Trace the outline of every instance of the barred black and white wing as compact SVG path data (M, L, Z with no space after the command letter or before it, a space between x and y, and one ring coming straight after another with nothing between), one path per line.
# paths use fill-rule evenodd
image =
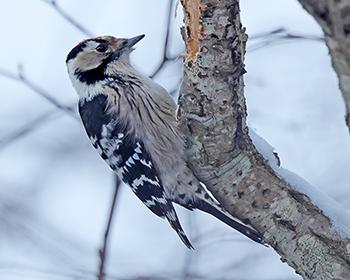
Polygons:
M151 157L144 146L143 140L132 134L125 123L120 122L117 117L108 113L107 99L107 95L96 95L93 99L87 100L79 106L79 111L87 133L94 147L109 166L113 169L123 182L130 186L135 195L154 213L160 217L166 218L172 227L176 232L187 247L193 249L191 244L184 232L182 228L172 203L167 196L158 173L157 168L152 161Z

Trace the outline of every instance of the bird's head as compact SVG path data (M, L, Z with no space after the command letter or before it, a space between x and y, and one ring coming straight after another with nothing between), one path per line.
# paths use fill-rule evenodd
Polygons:
M94 85L99 82L106 80L109 76L111 71L111 66L115 70L130 66L129 59L129 53L133 50L133 46L141 40L146 35L140 35L129 39L121 38L116 38L112 36L103 36L84 40L72 49L67 56L66 63L69 75L74 87L79 92L82 87Z

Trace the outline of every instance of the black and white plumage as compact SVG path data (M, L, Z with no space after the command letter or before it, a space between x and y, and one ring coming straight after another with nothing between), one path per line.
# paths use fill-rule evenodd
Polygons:
M172 203L174 202L188 209L199 209L211 214L230 226L257 242L262 243L262 235L250 226L233 217L215 201L209 195L184 162L184 138L178 129L175 117L176 105L166 90L152 80L136 71L129 62L129 55L134 45L145 36L141 35L130 39L117 39L111 36L103 36L86 40L74 47L67 56L66 63L71 81L79 96L79 110L84 126L93 146L110 167L132 190L143 203L154 213L160 217L166 218L185 245L189 248L193 248L182 228Z

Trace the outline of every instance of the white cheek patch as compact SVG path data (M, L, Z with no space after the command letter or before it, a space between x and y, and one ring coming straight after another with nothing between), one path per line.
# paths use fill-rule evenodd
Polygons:
M107 84L114 80L112 78L108 78L104 80L98 81L97 80L94 84L88 85L87 83L81 82L78 78L76 73L75 75L76 68L74 64L74 60L70 60L67 65L68 73L71 80L72 84L78 95L80 100L81 101L85 102L86 101L91 101L95 96L99 95L103 91L103 87Z

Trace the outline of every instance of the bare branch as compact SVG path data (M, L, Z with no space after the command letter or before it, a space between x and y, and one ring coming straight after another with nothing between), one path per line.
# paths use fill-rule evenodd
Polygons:
M166 62L171 61L169 60L174 60L177 58L172 58L168 56L168 46L170 34L170 29L172 13L173 6L174 0L170 0L169 2L168 11L167 25L166 34L164 42L163 53L163 58L159 66L158 67L150 77L150 78L154 78L160 71L164 66Z
M99 250L100 262L98 278L98 280L104 280L105 278L104 268L106 259L107 243L110 229L114 212L115 208L116 200L119 188L121 184L119 177L115 175L115 190L113 198L109 217L104 237L104 243L102 249Z
M346 109L345 120L350 133L350 55L350 35L349 37L350 27L349 7L347 2L341 3L343 2L338 3L335 1L325 0L321 1L299 0L303 7L307 11L312 15L322 28L325 35L325 40L331 56L333 67L338 76L339 82L339 87L342 93Z
M23 66L19 64L18 69L18 73L17 75L3 69L0 69L0 75L16 81L22 83L48 101L63 112L67 113L75 119L78 120L78 116L72 106L67 106L62 104L54 98L48 93L35 84L26 77L23 72ZM6 136L0 140L0 151L6 147L13 142L23 137L49 120L53 119L53 115L54 111L50 111L33 120L29 122L19 129L9 135Z
M53 7L60 15L74 26L83 33L89 37L94 37L93 33L88 30L87 28L80 24L73 18L70 16L58 6L55 0L43 0L41 1L45 2Z
M298 39L313 40L317 41L324 42L324 37L317 36L313 35L308 35L294 34L290 32L286 29L284 28L280 28L275 30L258 34L256 35L249 36L249 39L252 40L256 39L265 38L277 35L278 36L277 39L281 38L284 39Z
M20 64L18 68L18 73L17 75L10 72L6 70L0 69L0 75L1 75L8 78L22 83L47 100L56 107L61 110L67 113L77 120L79 119L74 108L70 106L63 105L48 93L41 88L37 85L28 79L26 77L23 72L23 68Z
M269 32L262 33L255 35L249 36L249 41L263 40L261 42L257 43L256 44L249 47L249 51L251 52L262 48L266 46L283 42L291 42L291 40L307 40L320 42L324 43L324 38L319 36L311 35L305 35L297 34L290 32L284 28L280 28Z
M17 140L18 140L26 135L30 132L42 125L48 121L54 118L53 114L55 111L50 110L50 111L40 116L34 120L26 124L22 127L16 131L0 139L0 152L6 147L10 144Z

